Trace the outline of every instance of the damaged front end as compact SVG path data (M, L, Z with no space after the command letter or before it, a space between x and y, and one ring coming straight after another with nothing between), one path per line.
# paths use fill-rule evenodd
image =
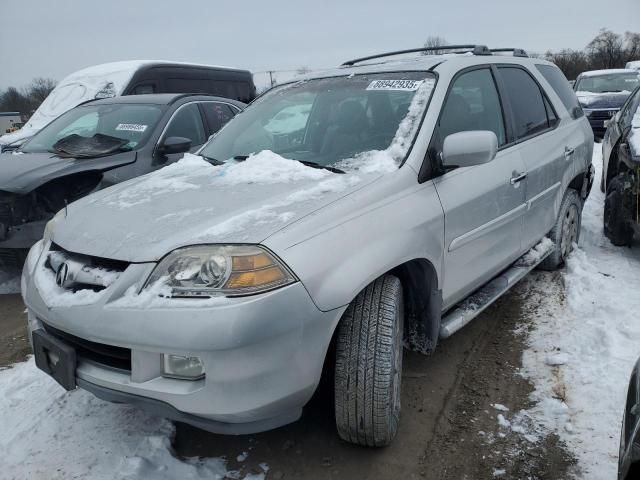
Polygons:
M103 176L98 172L86 172L80 175L74 175L53 180L26 194L19 194L0 190L0 267L5 266L21 267L29 248L42 238L46 223L60 210L73 201L86 195L95 189Z

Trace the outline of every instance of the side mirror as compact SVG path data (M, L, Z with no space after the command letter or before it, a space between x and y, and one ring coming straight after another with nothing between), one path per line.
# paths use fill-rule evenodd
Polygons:
M166 138L158 148L158 152L164 155L169 154L176 154L188 152L191 147L191 140L185 137L179 137L175 136Z
M467 167L487 163L491 161L495 158L498 146L497 138L494 132L488 131L466 131L455 133L447 136L444 141L442 153L442 162L445 167Z

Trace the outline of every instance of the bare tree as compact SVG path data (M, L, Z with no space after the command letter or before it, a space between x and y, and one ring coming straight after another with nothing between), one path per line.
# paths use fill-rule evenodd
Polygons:
M52 79L48 78L38 77L33 80L30 85L27 86L24 93L27 95L34 104L37 104L35 108L41 104L56 86L56 82Z
M601 29L599 34L587 45L587 51L591 57L593 65L597 68L601 68L605 69L619 67L623 63L624 55L624 42L622 36L606 29Z
M442 54L446 51L435 48L447 45L448 43L446 39L440 36L428 36L424 44L424 48L434 48L434 49L424 53L426 56L431 54L436 55Z

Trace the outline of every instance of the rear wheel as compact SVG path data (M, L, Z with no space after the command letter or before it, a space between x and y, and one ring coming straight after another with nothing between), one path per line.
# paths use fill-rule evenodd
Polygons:
M631 245L633 238L632 215L633 217L632 199L632 195L625 193L626 174L620 174L609 182L605 199L604 214L604 233L615 246L626 246Z
M562 202L556 223L548 236L554 242L555 247L552 253L541 263L539 267L544 270L555 270L562 266L571 252L574 244L578 243L581 225L582 202L577 191L570 188L566 192Z
M335 383L335 405L337 430L342 439L359 445L376 447L388 445L396 435L400 412L400 397L402 366L402 345L404 308L401 282L396 276L384 275L366 287L350 304L338 328L336 350Z

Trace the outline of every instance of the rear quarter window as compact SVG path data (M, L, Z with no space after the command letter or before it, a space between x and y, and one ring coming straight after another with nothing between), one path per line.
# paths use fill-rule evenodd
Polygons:
M568 111L573 119L577 119L583 115L583 112L580 106L577 98L567 79L559 68L551 65L536 65L536 67L557 94L565 107Z

